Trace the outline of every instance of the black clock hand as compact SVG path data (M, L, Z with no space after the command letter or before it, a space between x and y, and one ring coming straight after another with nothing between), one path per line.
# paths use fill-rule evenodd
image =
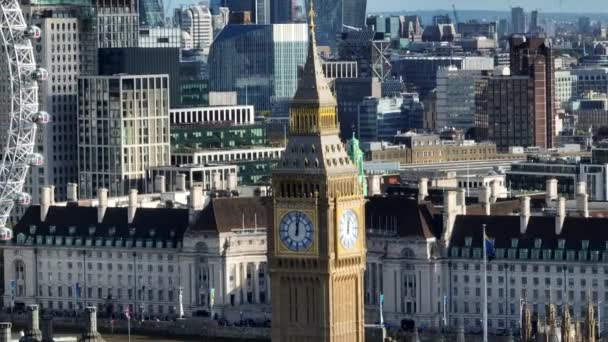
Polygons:
M295 232L296 238L299 237L299 219L300 221L299 216L296 220L296 230Z
M347 221L347 235L350 235L350 221Z

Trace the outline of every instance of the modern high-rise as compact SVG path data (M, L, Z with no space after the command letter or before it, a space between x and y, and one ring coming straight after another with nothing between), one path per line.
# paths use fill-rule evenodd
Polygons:
M247 104L254 105L257 111L269 111L274 104L288 102L293 98L298 85L298 67L305 62L308 37L305 24L276 24L272 25L227 25L211 45L208 61L210 76L209 90L213 92L237 92L238 104Z
M78 163L80 198L92 198L96 196L98 189L105 188L109 189L110 193L117 196L126 195L130 189L137 189L142 193L147 188L144 183L146 170L152 167L170 165L169 75L116 75L114 76L88 76L79 78L78 99Z
M184 7L181 12L181 16L180 21L182 30L186 31L190 36L193 42L193 48L204 51L208 51L214 36L213 32L213 18L210 10L208 7L201 5L193 5L188 7Z
M526 76L491 76L487 81L484 97L486 101L485 112L487 123L487 138L496 143L497 151L506 152L512 146L521 146L525 147L538 146L544 147L545 135L544 117L536 117L534 109L534 91L533 80Z
M145 27L159 27L164 26L164 15L163 0L139 0L139 20L140 26Z
M513 7L511 10L511 33L518 34L522 34L526 33L526 19L524 9L521 7Z
M337 44L336 38L339 33L346 31L361 29L365 28L367 0L317 0L313 2L316 9L316 19L315 17L317 41L320 46L328 46L334 50ZM309 8L310 0L305 0L306 8Z
M271 9L270 0L255 0L255 20L256 24L260 25L269 24L271 23Z
M41 186L55 185L55 200L66 200L66 183L77 181L77 95L78 79L85 71L86 51L94 46L89 40L92 30L84 24L91 18L90 3L86 1L68 1L64 2L36 1L22 7L28 23L40 27L43 36L39 39L32 41L36 60L39 66L47 69L49 73L49 81L38 83L38 90L40 109L48 112L51 116L51 123L38 129L35 151L43 155L45 163L44 167L32 168L26 180L24 190L31 194L34 203L39 203ZM21 214L20 207L16 207L16 215Z
M528 31L529 33L534 34L540 33L542 29L540 25L539 11L537 10L533 10L532 12L531 10L530 21Z
M466 132L475 126L476 100L476 81L482 77L482 72L477 70L460 70L448 67L441 69L437 72L436 126L437 129L442 129L446 127L460 129Z
M510 69L512 74L530 77L532 82L534 95L535 139L536 146L543 148L549 148L553 147L554 138L556 134L556 129L555 125L556 119L555 82L555 65L553 49L550 42L544 38L538 37L530 37L522 35L515 35L510 38Z
M97 48L138 47L139 21L138 0L95 0L93 4L96 12L96 21L95 23L97 31Z
M294 16L298 2L297 0L270 0L271 14L271 23L288 23L295 19Z

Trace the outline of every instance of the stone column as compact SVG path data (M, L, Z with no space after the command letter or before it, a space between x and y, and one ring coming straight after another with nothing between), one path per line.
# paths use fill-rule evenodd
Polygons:
M235 285L233 290L235 291L235 304L237 305L241 305L242 303L241 298L242 294L241 273L242 269L241 268L241 263L237 263L236 265L235 263L235 280L234 285Z
M81 337L78 341L81 342L87 342L91 341L96 342L106 342L102 337L97 330L97 326L96 307L91 306L85 308L85 325L86 323L85 329Z
M0 324L0 342L10 342L12 341L11 337L11 333L12 323L8 322L3 322L1 323Z
M33 304L27 306L28 316L28 326L24 332L24 336L20 338L20 342L34 342L32 341L40 342L42 339L42 333L39 328L39 314L38 305Z
M42 342L54 342L53 335L53 325L52 316L48 315L44 315L42 318Z
M260 263L256 261L253 265L253 273L254 271L253 278L253 282L252 286L254 293L254 301L255 305L260 303L260 298L259 277L259 271Z

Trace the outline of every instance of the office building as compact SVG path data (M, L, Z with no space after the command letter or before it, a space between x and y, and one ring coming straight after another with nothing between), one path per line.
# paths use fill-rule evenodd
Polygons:
M177 125L171 125L171 146L173 151L178 151L208 149L215 149L244 148L267 145L268 143L266 128L265 124L260 124L242 125L234 126L227 122L224 123Z
M238 175L238 166L225 163L219 164L206 164L198 165L194 164L190 165L188 164L172 166L160 166L150 168L147 183L149 192L163 192L158 189L170 192L179 191L181 186L184 185L188 190L198 186L205 191L228 192L232 195L232 191L238 191L237 187L239 183ZM181 180L184 184L178 184ZM183 180L179 178L183 176Z
M599 128L608 126L608 98L606 94L588 93L585 97L571 102L569 107L571 114L576 117L576 129L583 132L588 132L595 128L596 132Z
M412 56L400 57L399 60L393 62L392 74L403 79L409 91L415 91L419 93L421 98L424 100L429 96L431 90L437 88L437 71L443 68L454 67L460 70L493 70L494 66L494 60L490 57L464 56L442 57L421 55L419 56Z
M592 92L608 94L608 68L602 67L596 67L592 68L575 68L570 71L573 76L576 77L576 97L583 97L587 93Z
M381 98L381 84L377 78L364 78L360 77L352 79L336 79L335 86L335 92L338 105L337 107L340 126L340 130L342 139L347 139L351 137L353 131L359 132L358 118L359 106L366 97Z
M578 18L578 32L581 34L590 34L591 32L591 18L589 17L584 16Z
M294 16L298 2L297 0L270 0L271 14L271 23L275 24L288 23L297 18L294 17Z
M213 19L209 8L202 5L190 5L192 6L181 8L180 19L181 29L189 34L193 42L193 47L206 53L208 50L214 37L213 23Z
M238 97L238 104L245 105L254 105L257 111L269 111L274 103L288 102L294 96L298 81L298 66L304 64L308 42L305 24L275 24L273 25L229 25L220 33L211 46L208 62L210 74L210 82L209 87L211 92L236 92Z
M423 33L420 16L414 15L408 16L400 16L401 26L401 37L408 40L412 42L415 41L419 42L422 38L422 33Z
M188 108L170 109L170 115L171 125L205 124L227 122L233 125L249 125L254 124L255 120L254 106L238 106L220 106L200 107Z
M360 77L378 77L383 81L390 78L391 64L390 57L392 49L390 39L385 38L384 33L379 33L372 30L364 30L362 31L352 31L344 32L339 36L337 52L338 60L345 61L354 61L358 64ZM384 23L386 21L382 20L380 22Z
M364 29L366 22L366 18L367 0L315 0L314 4L316 12L315 24L316 38L317 36L319 46L329 46L334 52L337 47L337 42L336 38L341 32L353 30ZM305 0L305 7L309 9L309 1Z
M437 71L437 78L436 123L436 128L441 129L447 127L462 130L465 132L475 127L476 99L477 90L476 83L482 76L482 72L474 70L460 70L448 67Z
M571 70L557 70L555 73L555 91L556 101L560 108L567 108L570 101L571 101L578 97L578 76L574 75Z
M89 2L58 2L52 4L33 2L22 7L25 17L29 19L28 24L35 25L41 29L41 38L32 41L35 58L39 66L45 68L49 73L48 81L38 83L39 108L51 114L51 122L43 127L39 127L37 133L35 151L44 157L44 166L31 169L24 185L24 191L31 194L33 203L39 203L40 197L39 189L47 185L56 184L54 200L66 200L66 183L77 181L77 118L76 120L78 77L86 73L87 51L93 45L89 40L94 38L92 29L86 26L86 22L92 17L88 10ZM24 207L15 206L14 214L18 216L24 214Z
M255 0L255 24L262 25L271 24L271 9L270 0Z
M498 39L497 26L496 22L482 22L475 20L471 20L467 22L462 22L457 24L457 31L461 36L462 39L469 39L477 37L483 37L497 41Z
M154 27L150 28L146 27L139 30L139 41L138 48L178 48L191 49L192 42L187 33L183 32L180 28L168 27Z
M99 49L98 52L100 64L98 68L99 72L98 74L104 76L109 76L117 74L130 74L134 75L153 74L169 74L170 107L178 107L181 94L180 90L181 77L180 48L125 48Z
M524 75L531 78L532 83L534 112L535 140L536 146L543 148L552 148L556 132L555 83L555 70L553 49L550 42L544 38L536 37L528 37L519 35L515 35L510 38L510 67L512 75Z
M533 34L538 34L542 32L542 28L540 24L539 12L538 10L535 10L531 11L528 33Z
M506 152L510 146L545 146L546 136L544 122L544 117L536 118L534 108L534 92L531 79L526 76L492 76L487 81L485 97L486 101L484 110L487 118L487 129L488 139L495 142L499 151ZM485 118L480 120L485 122Z
M358 121L358 137L362 142L377 141L392 141L395 135L399 132L422 128L423 124L424 109L419 99L417 94L404 93L396 96L379 98L369 97L365 98L359 106Z
M526 18L525 13L523 8L519 7L513 7L511 10L511 34L524 34L527 32L526 27Z
M79 78L78 99L78 162L80 193L81 197L91 198L96 196L99 188L109 188L112 194L125 195L131 188L144 192L146 188L144 182L146 171L149 167L170 165L169 104L169 84L168 75L117 75L113 76L89 76Z
M134 0L120 0L116 2L111 0L95 0L94 4L96 16L97 40L97 48L119 48L138 47L139 23L139 19L138 2Z
M140 26L149 28L160 27L164 26L165 16L163 4L162 0L139 0L139 22Z

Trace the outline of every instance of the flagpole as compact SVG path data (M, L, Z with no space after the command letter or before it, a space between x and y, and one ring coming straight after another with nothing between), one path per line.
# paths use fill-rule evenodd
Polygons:
M486 239L486 226L487 225L483 224L482 246L483 254L483 323L482 321L483 327L483 342L488 342L488 317L487 304L488 306L487 297L487 262Z

